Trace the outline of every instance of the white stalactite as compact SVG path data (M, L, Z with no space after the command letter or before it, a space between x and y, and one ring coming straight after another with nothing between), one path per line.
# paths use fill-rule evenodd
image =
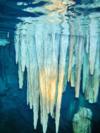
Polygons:
M100 47L99 43L100 41L96 28L96 31L92 31L92 23L94 23L93 19L88 27L88 33L91 32L89 35L86 33L84 34L85 29L82 28L81 18L76 19L69 24L69 22L65 21L61 24L57 23L51 23L43 20L49 20L45 17L38 20L31 18L22 18L22 22L19 23L16 28L15 37L16 64L18 63L19 87L21 88L23 87L24 73L26 67L27 73L27 103L33 111L33 123L35 130L37 126L39 107L40 109L40 113L41 123L43 127L43 133L46 133L47 130L48 116L49 113L55 119L56 129L56 133L58 133L59 128L59 124L61 105L62 98L63 92L68 80L71 84L72 87L75 87L75 96L79 98L80 90L80 82L82 79L82 85L84 94L87 100L92 103L97 101L98 94L100 83ZM81 79L81 72L83 72L83 76ZM95 22L96 26L97 26L97 22ZM96 38L95 33L91 33L96 32Z

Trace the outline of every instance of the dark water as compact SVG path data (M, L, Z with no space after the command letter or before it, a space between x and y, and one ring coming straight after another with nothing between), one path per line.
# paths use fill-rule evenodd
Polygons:
M38 125L37 130L33 130L32 112L26 104L26 79L24 79L25 84L24 85L23 90L18 89L18 77L17 70L18 72L18 67L15 62L15 58L14 39L14 32L16 29L16 24L21 21L18 17L33 17L37 19L41 16L45 15L45 12L41 10L37 12L37 11L33 13L28 11L23 11L23 9L30 7L34 8L41 7L48 3L47 1L39 1L34 4L33 5L31 0L22 0L27 4L18 6L16 0L0 0L0 36L5 35L1 38L6 38L10 43L4 47L0 46L0 133L42 133L42 128L38 120ZM100 123L100 92L99 94L97 103L91 104L88 103L84 98L82 94L81 95L80 99L75 99L74 96L73 88L68 87L70 88L66 88L66 90L64 93L62 103L61 115L60 124L60 128L59 133L72 133L72 121L73 115L78 109L80 105L83 106L87 107L91 109L93 113L92 124L92 133L100 133L100 127L99 129ZM92 8L85 8L81 7L82 2L83 3L87 4L95 2L94 0L80 0L82 1L77 0L76 4L75 6L69 7L69 19L70 17L70 11L72 12L76 12L76 15L81 15L83 12L85 16L86 16L92 12L96 13L100 13L100 8L99 6ZM54 120L50 118L49 117L48 128L47 132L50 133L55 133L55 127ZM8 32L9 33L9 37L7 37ZM23 2L20 0L18 0L19 2ZM75 9L78 5L79 7Z

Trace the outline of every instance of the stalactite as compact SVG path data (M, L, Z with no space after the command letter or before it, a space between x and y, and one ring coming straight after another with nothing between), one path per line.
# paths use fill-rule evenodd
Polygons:
M86 67L84 67L85 71L84 69L84 74L82 74L86 76L83 77L83 81L84 87L83 85L83 90L85 94L86 99L91 103L93 103L97 101L99 89L100 83L99 79L100 77L100 72L99 74L100 68L100 51L99 53L100 49L100 46L98 45L97 44L96 57L95 63L94 74L91 76L90 77L89 70L89 66L88 64L86 69ZM85 56L85 60L88 60L86 58ZM84 61L84 65L87 65L85 63Z
M95 20L91 20L93 18L90 18L90 24L87 27L83 28L84 18L82 17L78 17L72 19L67 22L66 20L63 22L57 23L49 22L47 17L40 18L40 20L29 17L30 18L22 18L22 22L19 23L16 28L15 37L16 64L18 63L19 87L21 88L23 87L24 73L25 69L27 72L27 103L33 111L33 123L35 130L37 126L39 107L40 109L40 116L41 122L43 129L43 133L46 133L49 114L50 114L52 118L55 118L56 132L58 133L59 129L59 125L60 115L62 96L64 91L67 84L67 81L70 82L71 86L75 88L75 96L79 98L81 82L82 80L82 88L85 98L91 103L95 102L97 101L100 83L100 72L99 74L100 68L100 50L98 28L98 24L99 23L95 22L95 31L92 31L92 26ZM83 32L88 31L85 33Z
M59 58L59 66L58 81L58 90L57 95L56 110L56 133L58 133L59 125L60 114L61 104L62 96L64 85L64 80L66 80L67 82L66 76L65 72L66 74L66 57L68 46L68 38L69 40L68 36L65 35L65 31L64 30L62 36L61 34L61 39L59 43L60 43L59 46L60 44L59 51L60 49ZM66 25L67 33L69 31L69 27L67 26Z
M35 26L34 23L30 24L27 24L27 19L26 22L22 22L17 28L15 40L16 46L15 45L16 55L16 61L19 65L19 85L21 89L23 85L23 76L26 66L27 72L27 104L29 104L30 108L33 109L34 128L36 128L37 124L38 117L39 103L40 103L41 118L41 123L43 127L43 132L45 133L47 129L48 118L48 114L51 114L52 117L55 117L56 121L56 132L58 132L59 126L60 110L61 106L61 102L64 85L64 81L68 80L66 79L67 77L65 73L66 69L66 54L68 46L68 37L65 32L68 32L68 23L66 26L66 30L61 31L61 27L58 26L60 25L55 25L53 24L49 26L49 24L47 25L39 23ZM56 112L53 111L56 106ZM45 26L46 30L45 32L44 28ZM39 95L40 97L40 102L39 101ZM64 23L64 27L65 25L67 23ZM29 25L27 29L26 27ZM21 39L23 38L24 40Z
M90 74L93 75L94 71L94 67L96 55L97 43L98 43L97 40L98 42L98 37L95 36L97 36L97 32L98 28L97 30L98 26L97 21L93 19L91 19L90 26L90 39L89 37L90 41L90 47L89 56L90 70Z
M81 75L82 65L82 59L83 49L84 41L83 43L83 38L79 37L79 41L76 43L80 44L78 46L78 50L77 48L78 52L76 59L77 57L76 71L76 79L75 92L75 96L78 97L79 97L80 90L79 92L80 86Z
M100 72L99 74L100 68L100 57L99 53L100 49L99 44L99 34L98 25L99 27L98 22L98 20L96 20L92 17L90 17L90 23L88 28L89 34L86 39L87 41L85 42L89 43L88 47L88 51L84 49L84 53L83 70L83 83L82 81L83 87L83 91L87 100L91 103L93 103L97 101L99 89L100 83L99 79L100 77Z

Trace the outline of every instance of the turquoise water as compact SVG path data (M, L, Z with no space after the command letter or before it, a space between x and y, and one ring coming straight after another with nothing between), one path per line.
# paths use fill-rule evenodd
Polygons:
M73 25L75 27L73 32L73 36L77 37L82 36L86 36L88 33L88 27L92 18L93 22L93 26L94 30L99 38L100 32L100 5L99 0L87 0L89 1L84 0L78 1L73 5L68 7L68 11L66 14L66 9L65 5L61 5L59 8L53 4L52 4L46 0L44 1L32 1L34 2L28 0L24 1L10 0L9 1L5 0L0 0L0 133L42 133L42 128L39 119L38 123L37 130L33 130L32 112L26 104L27 103L26 98L27 85L26 77L27 73L25 70L25 76L23 90L19 90L18 81L18 65L16 65L15 60L14 38L17 27L17 25L21 23L24 24L33 24L35 29L37 25L37 30L40 30L41 25L47 28L44 31L48 29L50 33L52 30L57 32L59 36L62 34L67 35L70 39L70 33L66 29L66 25L67 23L67 28ZM63 95L62 102L60 125L59 133L73 133L72 124L72 120L74 115L78 110L80 106L86 107L92 110L93 115L92 122L92 133L99 133L100 131L99 127L100 123L100 101L99 103L100 97L100 92L96 103L89 103L84 97L82 92L79 99L74 97L74 92L72 87L71 89L69 83ZM47 133L55 133L55 127L54 120L50 116L49 119ZM54 5L51 10L50 4ZM24 25L20 26L23 30ZM81 86L81 92L82 90L82 84ZM90 33L93 35L95 34ZM81 29L78 28L81 27Z

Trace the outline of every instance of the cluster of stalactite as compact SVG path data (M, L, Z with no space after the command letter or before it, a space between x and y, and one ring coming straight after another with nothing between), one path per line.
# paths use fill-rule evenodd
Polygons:
M68 76L68 81L70 81L72 87L75 87L75 96L78 97L79 97L80 87L80 83L82 80L82 90L84 94L86 99L91 103L93 103L97 101L99 89L100 83L100 45L100 41L99 37L100 33L99 28L99 21L91 16L87 18L83 18L82 16L80 17L78 17L75 19L70 20L70 36L71 34L69 45L69 57ZM75 36L72 34L76 34Z
M47 19L45 17L41 20L35 20L31 18L23 18L23 21L18 24L16 28L15 37L16 64L17 62L18 64L19 85L21 89L23 87L24 73L26 67L27 73L27 104L29 104L31 109L33 109L33 114L34 128L36 128L38 119L39 109L40 107L40 113L41 123L43 127L43 132L45 133L47 129L48 117L49 113L55 120L56 128L56 132L58 132L59 126L60 112L62 95L65 88L67 84L67 80L72 85L70 86L75 87L75 97L79 97L80 91L80 84L82 79L82 86L83 92L87 100L91 103L96 102L98 94L99 89L100 75L100 44L98 28L98 21L90 17L89 19L89 23L85 25L83 19L79 17L75 19L71 19L67 22L63 22L62 24L54 23L48 23L48 21L43 21Z
M65 25L65 30L67 31L62 30L63 27L59 27L59 25L51 24L44 22L40 23L35 21L35 22L30 19L29 20L30 24L26 19L26 22L21 22L23 23L18 24L15 36L15 41L16 59L16 63L18 63L19 84L20 88L22 88L25 68L26 66L27 72L27 102L33 110L34 118L34 128L36 128L37 124L39 108L39 104L40 106L40 111L41 123L43 126L43 132L45 133L47 129L48 118L48 114L49 114L54 118L55 116L56 122L56 132L58 132L60 113L61 101L62 95L64 88L65 82L67 81L66 70L67 70L66 63L67 65L66 58L66 54L68 50L68 35L67 38L64 32L68 33L68 25ZM62 34L60 33L63 32Z

